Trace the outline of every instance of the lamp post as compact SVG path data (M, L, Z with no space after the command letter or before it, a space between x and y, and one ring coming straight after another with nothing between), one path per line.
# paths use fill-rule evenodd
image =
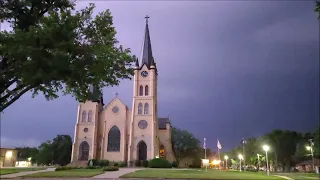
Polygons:
M268 145L264 145L263 148L266 153L266 158L267 172L267 176L271 175L269 173L269 169L268 158L268 154L269 146Z
M260 169L260 156L261 155L257 154L258 160L258 172Z
M312 169L314 172L314 159L313 148L313 144L312 139L309 139L311 146L307 146L306 149L310 151L312 159Z
M228 156L224 156L224 158L226 162L226 166L225 166L227 170L228 166L227 164L228 158Z
M240 161L240 173L242 171L241 162L243 160L243 156L240 154L239 153L238 157Z

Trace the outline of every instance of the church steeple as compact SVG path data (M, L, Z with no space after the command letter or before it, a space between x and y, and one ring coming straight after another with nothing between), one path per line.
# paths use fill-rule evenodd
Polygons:
M148 21L149 16L148 15L144 18L146 18L146 21L145 34L143 47L142 58L142 63L141 65L145 64L149 69L152 64L153 58L151 44L150 36L149 32Z
M89 89L89 93L88 100L94 102L99 102L103 105L104 105L103 100L103 96L101 90L100 90L96 87L95 87L92 85L90 85Z

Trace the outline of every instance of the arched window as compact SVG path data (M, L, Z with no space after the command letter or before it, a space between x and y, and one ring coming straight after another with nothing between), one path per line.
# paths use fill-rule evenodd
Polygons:
M139 103L138 108L138 114L142 114L142 107L143 109L142 104L143 103Z
M142 85L140 86L139 95L142 96L143 96L143 86Z
M92 122L92 112L91 109L88 113L88 122Z
M86 114L86 111L83 111L82 114L82 122L86 122L86 116L87 118Z
M145 103L144 108L144 114L148 114L149 110L149 104L147 103Z
M118 127L117 126L113 126L110 130L108 134L108 142L107 151L115 152L119 152L120 150L120 131Z
M148 96L149 94L149 89L147 84L145 87L145 95Z
M159 157L161 158L165 158L165 149L163 145L161 145L159 151Z

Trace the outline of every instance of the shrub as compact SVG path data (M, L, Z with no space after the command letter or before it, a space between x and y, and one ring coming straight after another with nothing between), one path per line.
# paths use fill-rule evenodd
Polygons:
M119 163L117 162L115 162L114 161L113 166L118 167Z
M86 169L98 169L102 167L99 166L87 166Z
M119 162L118 165L118 167L125 167L127 165L126 162Z
M95 166L99 165L98 164L98 161L95 159L92 159L88 160L87 166L90 166L90 161L92 161L92 165Z
M197 158L193 160L192 163L192 168L201 168L201 159L199 158Z
M172 168L172 164L168 161L164 159L160 158L155 158L153 159L148 162L148 166L151 168Z
M109 165L109 161L107 160L99 160L98 163L98 165L102 167L107 166Z
M62 166L58 167L54 170L57 171L61 171L75 169L81 169L78 167L71 167L65 166Z
M141 161L140 160L136 160L135 162L135 166L140 167L141 165Z
M178 166L177 162L173 161L172 163L172 167L177 168L175 167L179 167Z
M141 165L144 167L148 167L148 162L149 161L145 160L143 161L142 161Z
M103 168L103 171L117 171L120 169L118 167L111 166Z

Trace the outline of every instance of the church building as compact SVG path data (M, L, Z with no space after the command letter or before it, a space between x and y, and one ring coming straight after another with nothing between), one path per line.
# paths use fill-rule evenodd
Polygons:
M78 105L77 120L75 127L74 138L72 153L71 162L86 161L90 159L107 160L117 162L126 162L130 165L137 160L149 160L155 158L164 158L171 162L175 159L173 154L171 140L171 126L169 118L159 118L157 108L157 82L158 70L152 54L152 50L148 24L148 15L146 21L145 34L143 46L142 58L140 64L138 59L136 60L133 81L133 86L132 109L129 109L117 96L105 105L103 99L101 91L91 87L91 93L88 100Z

